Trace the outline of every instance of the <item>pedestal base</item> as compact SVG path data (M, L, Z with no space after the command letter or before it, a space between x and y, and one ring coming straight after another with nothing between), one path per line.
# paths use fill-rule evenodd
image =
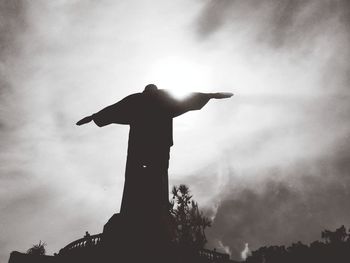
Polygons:
M171 248L171 244L169 235L167 232L167 225L166 220L131 216L120 214L114 214L104 226L102 244L101 244L106 254L111 260L110 262L134 263L139 262L169 262L169 256Z

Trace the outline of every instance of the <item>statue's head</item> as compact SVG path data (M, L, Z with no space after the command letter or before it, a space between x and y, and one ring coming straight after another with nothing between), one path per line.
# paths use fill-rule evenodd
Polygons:
M157 91L158 89L156 85L154 84L148 84L145 88L143 92L144 93L153 93Z

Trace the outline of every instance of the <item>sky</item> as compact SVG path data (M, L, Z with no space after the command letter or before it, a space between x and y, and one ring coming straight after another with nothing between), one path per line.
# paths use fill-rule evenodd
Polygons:
M306 243L319 239L322 229L333 230L342 225L350 228L350 136L350 61L350 2L346 0L204 0L111 1L67 0L50 1L0 0L0 262L7 262L11 250L24 251L41 240L47 242L47 254L52 254L69 243L81 237L88 231L93 234L102 232L103 226L113 214L119 211L123 187L128 134L128 126L115 125L99 128L93 124L77 127L74 122L133 93L142 91L145 85L153 83L179 96L191 91L215 92L222 91L232 92L236 95L229 100L209 102L201 111L188 113L174 120L174 144L172 148L169 172L171 185L187 184L200 207L213 221L212 227L207 230L208 248L228 252L235 260L264 245L288 245L299 240Z

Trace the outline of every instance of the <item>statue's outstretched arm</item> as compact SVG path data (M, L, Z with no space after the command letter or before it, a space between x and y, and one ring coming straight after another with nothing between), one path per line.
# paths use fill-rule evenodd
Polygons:
M130 124L130 121L135 113L135 105L137 105L138 99L138 94L133 94L128 96L120 101L112 105L108 106L96 113L89 116L85 117L76 123L78 125L82 125L94 121L95 124L100 127L108 125L113 123L120 124Z
M89 116L87 116L78 121L78 122L75 124L79 126L90 122L93 120L93 116L91 115Z
M229 98L233 96L233 93L224 92L212 93L202 93L196 92L191 94L187 97L187 98L181 101L177 102L174 111L174 117L178 116L189 111L195 110L199 110L205 106L211 98L212 99L220 99Z
M210 97L214 99L223 99L232 97L235 94L228 92L219 92L215 93L206 93L209 94Z

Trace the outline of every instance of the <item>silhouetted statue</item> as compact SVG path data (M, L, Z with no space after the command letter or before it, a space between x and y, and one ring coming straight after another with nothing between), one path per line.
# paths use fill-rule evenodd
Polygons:
M88 116L77 122L77 126L93 121L100 127L113 123L130 125L127 160L125 176L125 182L121 208L121 214L137 214L158 215L163 212L168 210L168 196L169 192L168 187L168 174L169 154L170 148L173 144L173 134L172 136L173 123L172 119L188 111L201 109L210 99L230 98L234 94L228 93L192 93L186 98L182 100L175 100L167 91L158 89L155 84L150 84L145 87L143 92L130 95L115 104L111 105L92 115Z

